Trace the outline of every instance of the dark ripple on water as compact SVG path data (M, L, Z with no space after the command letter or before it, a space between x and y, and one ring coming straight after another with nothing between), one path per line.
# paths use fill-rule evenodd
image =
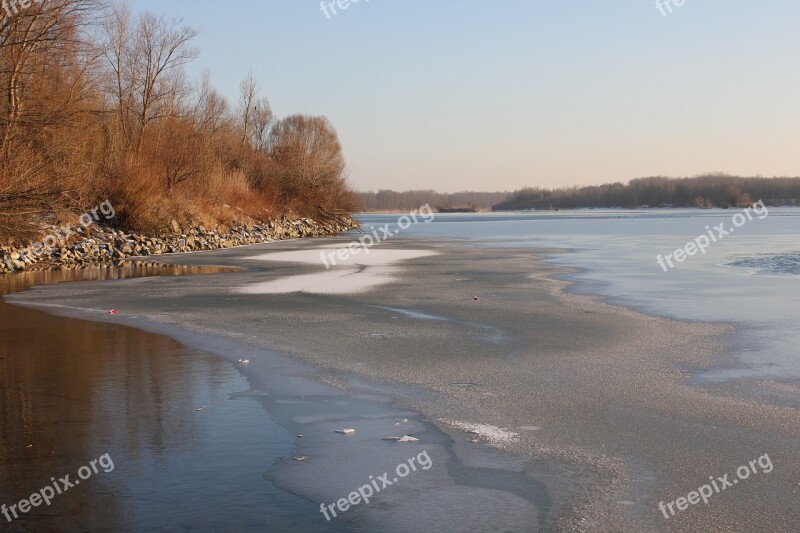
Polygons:
M796 276L800 275L800 253L790 253L786 254L773 254L738 258L725 264L729 266L748 269L755 274L766 275Z

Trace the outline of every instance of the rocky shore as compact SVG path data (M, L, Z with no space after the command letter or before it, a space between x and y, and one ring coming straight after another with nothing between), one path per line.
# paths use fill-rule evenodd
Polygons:
M306 218L290 219L284 215L275 220L261 223L242 223L229 228L208 229L201 225L183 228L175 221L170 224L170 231L156 236L131 233L101 225L93 225L86 228L78 227L70 239L58 241L57 245L47 248L43 246L13 247L0 245L0 274L23 271L70 269L92 266L118 266L133 258L227 248L243 245L266 243L282 240L333 235L359 227L357 222L346 216L326 216L324 222ZM43 232L59 236L58 227L44 227Z

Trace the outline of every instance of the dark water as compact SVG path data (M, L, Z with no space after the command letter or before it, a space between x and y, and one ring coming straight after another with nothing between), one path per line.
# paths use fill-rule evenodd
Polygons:
M81 482L53 498L49 506L43 503L15 519L10 511L11 523L0 513L0 531L263 530L314 530L318 522L316 505L278 489L263 476L275 461L292 453L292 438L268 414L253 394L230 397L251 387L226 361L185 347L170 339L121 326L52 316L36 311L0 303L0 503L8 508L49 485L68 474L71 482ZM0 295L21 290L38 284L160 275L210 274L221 269L164 266L0 275ZM77 471L107 453L110 459L94 463L98 471L82 481Z
M755 274L763 275L784 276L800 276L800 254L796 253L788 254L769 254L739 258L726 263L727 266L736 267L746 269Z

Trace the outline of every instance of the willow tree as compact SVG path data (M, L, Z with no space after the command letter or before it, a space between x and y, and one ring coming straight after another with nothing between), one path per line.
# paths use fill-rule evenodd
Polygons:
M281 198L285 204L291 207L299 205L332 210L339 209L346 209L353 200L346 183L347 173L341 146L337 133L326 117L298 115L290 116L279 121L273 126L270 136L270 156L277 166L277 183Z

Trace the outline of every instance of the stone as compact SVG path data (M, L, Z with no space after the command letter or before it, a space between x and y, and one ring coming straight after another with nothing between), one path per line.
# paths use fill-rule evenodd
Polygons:
M73 244L61 243L53 249L43 249L40 255L33 254L29 249L9 246L0 246L0 274L22 270L39 270L69 268L83 268L94 265L118 266L123 264L123 260L134 255L142 256L225 248L241 245L272 242L281 239L332 234L357 227L355 222L347 220L347 225L318 223L311 219L290 219L284 215L277 219L259 223L251 221L236 224L227 229L219 226L210 231L195 221L183 236L176 220L170 223L173 234L163 234L159 237L132 233L128 234L118 230L96 226L90 231L83 232L81 228L76 228L78 234L83 236ZM47 226L42 226L43 231L47 231Z

